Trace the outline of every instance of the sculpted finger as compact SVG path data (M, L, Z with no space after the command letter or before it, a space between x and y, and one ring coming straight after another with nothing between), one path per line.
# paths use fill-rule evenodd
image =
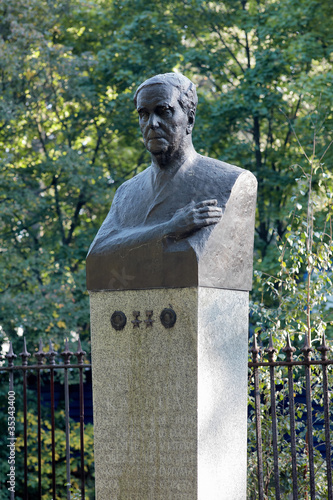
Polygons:
M222 210L220 207L214 206L205 206L207 207L202 207L197 209L197 212L201 214L222 214Z
M209 211L201 212L197 211L194 215L195 220L196 219L203 220L207 218L216 218L221 219L223 214L221 213L223 212L219 211L215 210L217 211Z
M203 227L216 224L221 221L221 217L213 217L211 218L205 218L198 220L196 226L199 227Z
M221 217L213 217L211 218L205 219L205 225L213 225L218 223L219 221L220 223Z
M196 217L197 217L202 220L206 218L217 218L221 219L222 217L222 212L220 211L210 211L208 212L197 212Z
M195 207L198 208L209 206L216 206L218 202L217 203L217 199L212 199L208 200L205 200L196 204Z

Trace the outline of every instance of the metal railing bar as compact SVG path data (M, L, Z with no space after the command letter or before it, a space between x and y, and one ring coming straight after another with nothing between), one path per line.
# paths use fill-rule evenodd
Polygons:
M38 426L37 432L38 432L37 436L38 448L38 496L39 500L43 499L42 498L42 481L41 458L41 372L39 369L37 372L37 412ZM37 360L38 366L41 366L44 360L46 354L43 351L43 345L41 339L39 342L39 349L35 355Z
M55 410L54 405L55 407L54 388L54 367L55 361L54 359L57 354L54 350L51 341L49 343L49 351L46 356L49 358L49 362L51 366L50 371L50 390L51 402L50 400L51 408L51 445L52 467L52 482L53 500L57 499L56 498L56 479L55 456Z
M320 360L312 360L308 362L304 361L298 361L294 360L291 362L284 361L266 362L248 362L248 367L251 368L256 366L260 367L269 366L294 366L323 365L327 366L328 365L333 365L333 360L327 360L324 362Z
M327 369L327 364L324 362L327 361L327 354L330 350L326 343L325 332L323 335L321 346L317 349L321 352L322 362L322 371L323 377L322 386L323 388L324 406L325 438L326 458L326 472L327 478L328 496L328 500L333 500L332 481L332 467L331 456L332 452L330 434L330 423L329 400L328 384Z
M307 439L306 448L308 456L309 469L310 473L310 492L311 500L315 500L316 493L315 492L315 484L314 463L313 440L313 431L312 410L311 387L311 368L310 364L311 360L310 357L313 350L310 345L309 341L308 336L306 336L304 345L302 349L305 359L305 361L309 363L305 366L306 394L307 422Z
M23 429L24 446L24 500L28 500L28 471L27 460L28 456L27 435L27 373L25 370L22 375L23 375L23 418L24 430ZM22 365L26 366L28 362L28 358L31 356L26 347L26 339L25 336L23 340L24 342L24 346L23 350L20 354Z
M23 410L24 432L24 500L28 500L28 472L27 459L28 455L27 444L27 374L25 371L23 374Z
M293 388L293 367L288 365L288 389L289 405L290 427L291 452L292 456L292 469L293 491L293 500L298 500L297 479L297 470L296 447L295 419L294 399Z
M287 338L286 346L282 349L286 354L288 365L288 390L289 406L290 428L290 441L291 445L292 465L292 472L293 494L293 500L298 500L297 477L297 470L296 447L295 417L294 398L293 368L293 354L296 349L292 346L291 346L289 334L288 333Z
M278 436L277 425L276 404L275 383L275 379L274 366L270 366L270 393L271 407L272 427L273 449L274 471L274 478L275 496L276 500L280 500L281 496L280 487L279 466L278 459ZM273 357L276 350L273 345L272 333L270 336L269 347L265 350L268 352L269 360L273 363Z
M14 374L15 373L11 372L9 374L9 391L14 391ZM15 493L14 491L10 491L10 500L14 500L15 498Z
M39 500L42 500L42 449L41 418L41 373L39 369L37 372L37 422L38 420L37 427L37 435L38 457L38 496ZM43 350L43 344L41 340L39 340L39 348L35 355L39 367L42 365L45 357L45 353Z
M278 439L277 424L276 407L275 386L274 367L270 367L270 371L271 395L270 394L271 400L271 404L272 426L273 450L274 470L274 475L275 483L274 481L275 490L275 494L276 500L280 500L281 496L280 487L279 466L278 461Z
M81 367L80 370L80 424L80 437L81 459L81 500L85 500L85 480L84 459L84 402L83 379L83 372Z
M310 474L310 490L311 500L315 500L316 495L315 492L315 480L314 465L313 442L313 432L312 411L311 388L311 369L308 365L305 369L306 373L306 396L307 418L307 426L308 448L308 458Z
M67 368L65 368L64 377L65 402L65 422L66 444L66 472L67 486L66 484L67 490L67 500L70 500L71 495L70 490L71 485L70 472L70 436L69 413L69 394L68 373Z
M51 406L51 438L52 460L52 483L53 499L56 500L56 480L55 457L55 421L54 400L55 402L54 395L54 371L52 367L50 370L50 384Z
M14 365L13 364L14 359L17 357L13 350L12 343L11 341L10 344L9 350L6 356L6 357L8 361L8 366L10 370L9 375L9 393L12 394L14 393L14 373L12 369ZM11 436L10 443L15 443L15 427L14 429L9 436ZM15 491L11 490L10 493L10 500L15 500ZM8 406L6 407L9 407L9 403Z
M64 369L66 365L62 364L56 364L54 365L46 364L41 365L31 365L25 366L19 365L15 365L12 367L0 367L0 372L3 371L11 371L20 370L24 371L31 370L49 370L50 368L59 369ZM70 364L66 366L66 369L77 368L79 368L83 366L83 368L91 368L91 364L86 364L82 365L78 364ZM333 365L333 360L332 363Z
M85 500L85 481L84 458L84 401L83 378L83 359L86 353L82 350L80 338L78 340L78 349L75 354L78 362L81 366L79 369L79 382L80 414L80 442L81 458L80 462L81 468L81 500Z
M65 344L65 350L61 354L64 359L65 370L64 373L64 380L65 402L65 420L66 442L66 476L67 482L66 486L67 490L67 500L71 500L71 494L70 490L71 486L70 467L70 434L69 411L69 394L68 371L68 367L70 364L70 358L73 354L68 348L68 339L66 339Z
M254 366L253 374L254 376L255 405L256 427L257 456L257 466L258 488L259 500L264 500L264 489L263 470L262 447L262 439L261 420L260 401L259 380L259 376L258 367ZM251 351L252 351L253 361L256 362L260 351L257 344L256 336L254 336L253 345Z
M263 471L262 448L262 437L261 422L260 401L259 382L259 378L258 369L255 367L254 372L255 402L256 426L257 449L258 471L259 500L264 500L264 490Z
M330 425L329 402L328 388L327 373L327 366L323 365L323 381L324 403L324 409L325 431L325 436L326 458L327 472L328 494L328 500L333 500L332 481L332 466L331 455L332 447L331 449L330 430Z
M41 382L40 371L38 371L37 376L37 411L38 417L37 415L38 423L38 435L37 439L38 443L38 494L39 500L43 499L42 498L42 489L41 466Z

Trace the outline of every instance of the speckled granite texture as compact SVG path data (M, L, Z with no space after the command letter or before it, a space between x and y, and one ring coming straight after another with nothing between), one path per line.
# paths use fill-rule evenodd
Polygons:
M246 500L246 463L248 292L207 288L184 288L96 292L90 292L91 310L95 451L96 489L97 500ZM173 308L177 315L177 320L173 328L165 328L160 321L160 314L164 308ZM111 327L110 319L114 311L123 311L128 319L125 328L119 331ZM139 327L133 327L134 311L140 311ZM152 327L146 324L146 312L152 310Z

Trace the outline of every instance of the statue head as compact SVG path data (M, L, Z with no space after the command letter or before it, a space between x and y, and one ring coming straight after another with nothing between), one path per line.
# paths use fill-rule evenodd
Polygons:
M149 86L158 85L165 85L175 87L179 92L178 101L184 112L193 111L195 116L198 99L195 85L185 76L180 73L166 73L153 76L142 83L137 89L134 96L134 102L137 107L137 98L140 91L144 88Z
M139 122L145 145L160 166L168 166L170 159L180 157L193 146L191 136L194 123L197 100L195 85L186 77L178 73L168 73L155 76L147 80L139 86L135 94L134 99L139 115Z

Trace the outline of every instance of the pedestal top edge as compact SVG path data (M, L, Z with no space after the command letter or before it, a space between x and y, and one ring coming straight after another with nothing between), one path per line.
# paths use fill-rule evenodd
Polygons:
M227 290L237 292L246 292L248 293L252 290L246 289L241 289L229 288L209 286L205 286L199 285L201 286L195 286L173 287L161 287L145 288L123 289L95 289L93 290L89 289L87 290L89 294L102 293L126 292L130 292L154 290L197 290L202 289L223 290Z

